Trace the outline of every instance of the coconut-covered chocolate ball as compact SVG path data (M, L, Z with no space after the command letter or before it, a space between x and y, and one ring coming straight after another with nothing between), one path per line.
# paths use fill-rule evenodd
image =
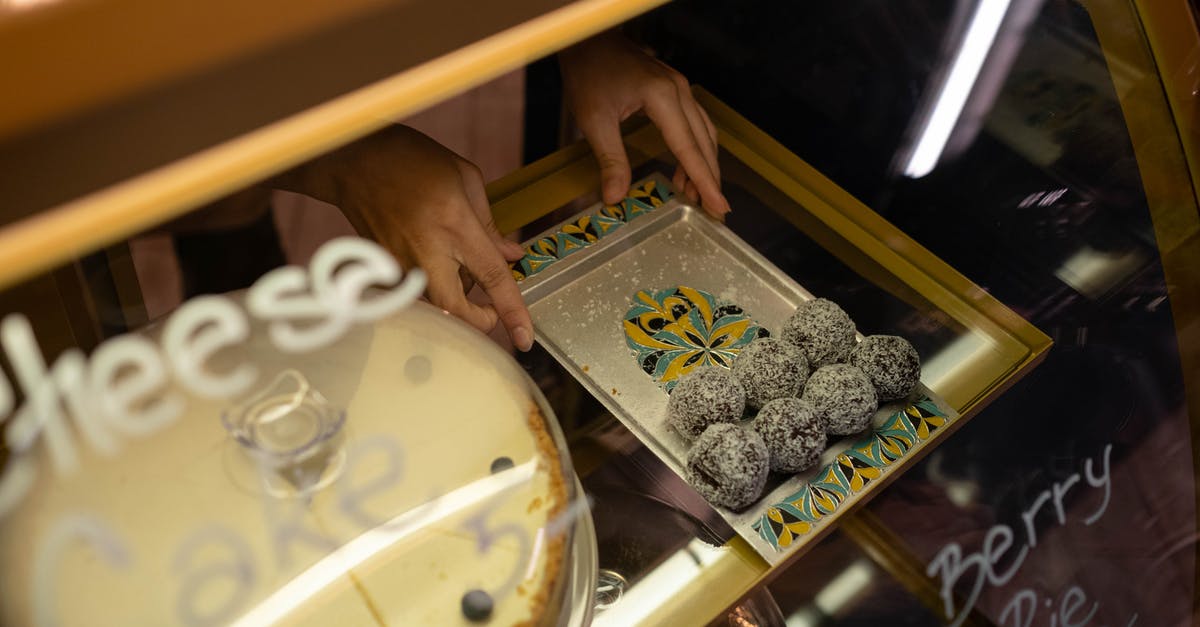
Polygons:
M824 418L826 431L830 434L845 435L859 432L867 427L874 412L878 406L877 395L873 384L863 371L849 364L834 364L817 369L808 380L802 398L810 402L818 414Z
M920 376L920 358L914 347L905 338L889 335L869 335L853 349L849 358L849 363L863 371L874 385L881 402L907 397L919 382Z
M803 386L809 375L808 362L802 350L797 346L777 338L766 337L755 340L740 352L733 362L731 371L745 389L747 405L759 409L774 399L799 396Z
M745 393L741 384L726 370L715 368L704 368L683 377L671 392L667 407L667 420L669 425L679 433L690 439L699 436L709 425L736 421L741 418L745 407Z
M710 503L736 510L744 508L758 499L766 483L769 466L769 452L761 436L755 431L732 424L722 423L709 426L694 443L687 457L687 481Z
M825 425L810 401L794 398L779 398L768 403L760 410L754 422L754 429L762 436L770 455L770 469L777 472L795 473L817 464L826 443Z
M846 312L835 303L826 299L818 298L801 304L790 318L786 321L781 335L782 339L799 347L804 351L810 367L814 369L830 364L845 362L855 343L855 325Z

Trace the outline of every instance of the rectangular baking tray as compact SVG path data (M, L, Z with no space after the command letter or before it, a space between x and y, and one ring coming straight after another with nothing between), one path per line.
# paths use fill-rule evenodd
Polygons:
M521 290L532 315L537 341L619 420L674 471L683 477L689 443L665 425L667 393L638 363L635 352L627 345L623 322L637 292L687 286L708 292L721 302L736 304L755 322L775 334L800 303L815 296L782 272L734 233L676 195L662 174L655 174L633 186L642 202L638 211L613 212L598 203L526 242L527 262L514 265ZM735 531L772 565L780 562L863 499L871 495L905 466L904 460L925 445L932 434L959 416L923 385L914 396L920 403L892 403L879 408L867 433L831 441L820 462L813 470L787 477L773 476L760 500L741 512L715 507ZM607 227L596 228L596 220L608 220ZM658 190L657 198L648 196L647 190ZM535 257L542 261L531 266L528 260Z

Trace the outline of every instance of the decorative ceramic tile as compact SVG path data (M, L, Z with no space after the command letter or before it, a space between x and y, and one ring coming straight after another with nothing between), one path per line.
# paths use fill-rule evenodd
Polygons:
M590 246L624 224L661 206L673 197L673 192L656 179L650 178L632 186L626 198L615 205L602 206L599 210L562 225L559 230L538 239L525 247L525 256L509 266L515 280L519 282L542 271L557 261Z
M739 352L755 338L769 335L768 331L751 320L737 304L720 302L710 293L686 286L679 286L660 290L641 290L633 297L634 304L623 317L626 344L634 351L639 367L669 392L681 377L699 367L710 365L728 369Z

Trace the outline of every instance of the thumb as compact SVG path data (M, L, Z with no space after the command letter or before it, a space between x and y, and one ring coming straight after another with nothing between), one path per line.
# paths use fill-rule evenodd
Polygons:
M500 232L495 222L486 193L481 173L477 166L460 159L459 166L463 184L463 191L470 206L490 239L506 261L511 262L521 259L525 253L520 244L508 240Z

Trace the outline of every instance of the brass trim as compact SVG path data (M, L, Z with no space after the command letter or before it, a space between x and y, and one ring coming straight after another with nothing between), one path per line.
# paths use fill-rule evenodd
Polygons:
M1200 180L1200 110L1197 106L1197 92L1200 88L1200 78L1194 74L1200 65L1200 31L1196 22L1196 16L1187 0L1134 0L1133 9L1140 20L1156 66L1154 70L1160 77L1191 176L1195 196L1200 202L1200 189L1196 189L1196 182Z
M1117 91L1135 155L1157 242L1175 327L1189 418L1194 468L1200 468L1200 264L1200 215L1197 204L1200 193L1200 148L1197 144L1196 84L1188 79L1189 70L1196 67L1200 44L1195 17L1187 3L1180 0L1089 0L1083 3L1092 19L1103 54L1110 65L1120 63L1132 68L1143 78L1139 83ZM1193 595L1193 615L1200 615L1200 597ZM1200 569L1195 569L1195 587L1200 591ZM1195 492L1195 505L1200 512L1200 491ZM1200 544L1196 544L1195 558L1200 561Z

